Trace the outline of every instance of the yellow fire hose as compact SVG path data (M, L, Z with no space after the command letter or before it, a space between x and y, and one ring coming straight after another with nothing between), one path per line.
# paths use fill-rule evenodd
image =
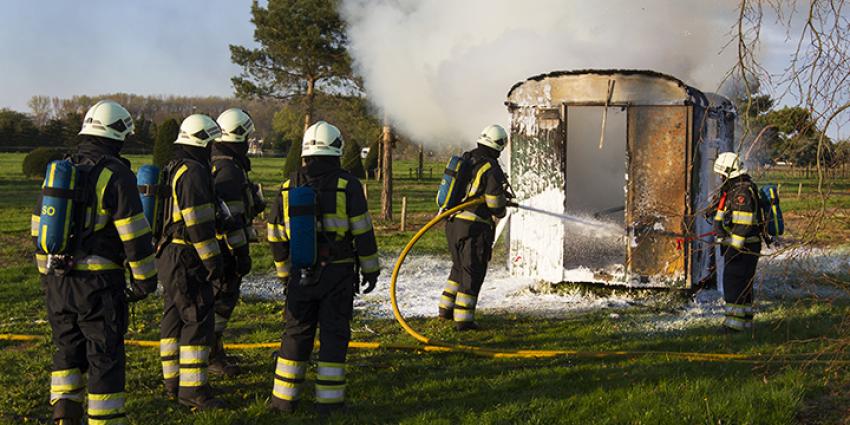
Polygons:
M374 342L351 341L348 348L361 349L371 349L375 350L379 349L434 352L448 352L452 350L446 347L432 346L425 346L418 344L405 344ZM279 348L280 342L270 342L268 343L233 343L225 344L225 348L237 350L257 349L262 348L274 349ZM0 334L0 341L33 342L43 341L49 338L45 336L12 334ZM159 348L159 341L142 340L125 339L125 345L142 347Z
M433 227L457 211L483 203L484 199L475 199L443 212L435 217L419 230L403 249L394 266L389 289L392 307L395 318L406 332L422 344L409 344L351 341L348 346L355 349L396 350L427 352L458 352L493 358L543 358L565 356L571 356L577 358L622 358L646 356L655 356L670 359L711 362L768 363L772 362L850 364L850 360L837 359L833 360L817 358L821 356L831 356L837 353L761 354L709 353L664 351L586 351L562 349L550 350L517 350L495 349L469 345L459 344L431 339L414 330L405 319L398 306L397 295L397 286L399 273L406 257L420 238ZM227 349L238 349L279 348L279 341L268 343L238 343L224 344ZM45 336L10 334L0 334L0 341L18 341L22 342L47 340ZM152 348L159 347L159 341L137 340L125 340L126 345Z

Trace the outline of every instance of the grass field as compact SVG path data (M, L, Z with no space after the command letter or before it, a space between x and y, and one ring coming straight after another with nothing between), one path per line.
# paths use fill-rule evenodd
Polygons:
M349 354L348 414L329 417L327 423L486 424L530 423L535 424L748 424L839 423L850 420L850 383L841 364L775 362L754 364L686 361L657 356L600 358L488 359L466 355L354 350ZM763 354L816 352L842 336L836 327L850 312L850 306L843 302L827 303L816 298L769 305L756 317L757 332L751 335L721 335L710 325L668 331L646 331L642 325L667 309L640 307L608 309L556 319L544 319L511 314L481 317L484 331L459 338L448 325L433 319L412 320L413 326L434 338L506 348L572 348L588 351L615 350L653 350ZM272 383L272 350L261 349L238 351L248 372L236 379L212 378L231 409L195 415L165 398L161 389L158 350L131 346L128 350L128 409L134 424L232 424L315 423L318 417L312 408L310 387L302 411L287 417L266 411ZM19 153L0 156L0 332L50 336L38 276L29 258L29 214L39 182L21 177ZM48 401L51 343L45 342L0 342L0 423L46 423L50 414ZM272 342L279 339L282 326L282 303L244 299L237 308L227 336L233 342ZM396 163L396 195L408 196L412 230L433 215L432 200L437 178L422 182L405 179L412 164ZM834 183L828 223L821 243L833 245L846 240L847 220L838 218L850 207L850 182ZM412 342L393 321L360 315L353 322L353 338L361 341ZM134 306L128 338L157 339L161 300L154 296ZM795 189L784 205L797 227L820 208L810 180L797 201L796 181L772 175L770 179ZM381 250L386 255L396 255L413 231L397 232L395 223L378 222ZM255 178L269 189L282 178L279 171L283 159L255 159ZM272 268L267 246L254 247L255 273L270 273ZM444 242L439 231L424 239L421 252L440 253ZM378 182L368 182L373 215L379 202ZM137 167L145 157L130 157ZM435 175L442 165L433 164Z

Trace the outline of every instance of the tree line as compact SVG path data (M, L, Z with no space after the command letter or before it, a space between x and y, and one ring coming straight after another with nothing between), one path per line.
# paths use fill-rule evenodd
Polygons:
M824 149L820 154L822 164L828 167L834 167L850 163L850 141L844 140L834 141L823 133L811 111L799 106L785 106L777 109L775 100L768 95L756 94L748 98L735 101L743 124L749 128L747 144L752 144L752 148L744 145L744 149L749 151L749 157L760 165L768 165L778 163L805 168L814 167L818 159L818 147L821 137L825 139Z

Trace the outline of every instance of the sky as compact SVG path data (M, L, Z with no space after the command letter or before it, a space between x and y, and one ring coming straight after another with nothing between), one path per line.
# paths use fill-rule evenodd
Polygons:
M250 21L250 0L148 0L140 1L118 0L4 0L0 31L0 108L28 111L27 101L34 95L69 97L73 95L121 92L141 94L208 95L228 96L234 93L229 79L241 70L230 61L229 44L253 45L253 26Z
M239 74L240 68L231 62L228 46L232 44L253 46L253 26L250 21L251 0L77 0L4 0L0 38L0 107L28 112L27 101L34 95L66 97L83 94L92 95L120 92L148 95L226 96L234 94L230 78ZM763 37L765 54L762 58L770 70L781 71L793 46L781 32L766 28Z

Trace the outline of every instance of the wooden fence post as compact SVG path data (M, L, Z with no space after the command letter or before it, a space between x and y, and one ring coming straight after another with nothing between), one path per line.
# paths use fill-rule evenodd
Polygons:
M392 206L393 192L392 152L393 144L393 134L387 117L385 114L382 138L382 152L381 175L382 179L381 204L381 219L388 221L392 221L392 214L393 210Z
M406 224L407 202L407 198L405 195L402 199L401 214L400 229L402 232L406 230Z

